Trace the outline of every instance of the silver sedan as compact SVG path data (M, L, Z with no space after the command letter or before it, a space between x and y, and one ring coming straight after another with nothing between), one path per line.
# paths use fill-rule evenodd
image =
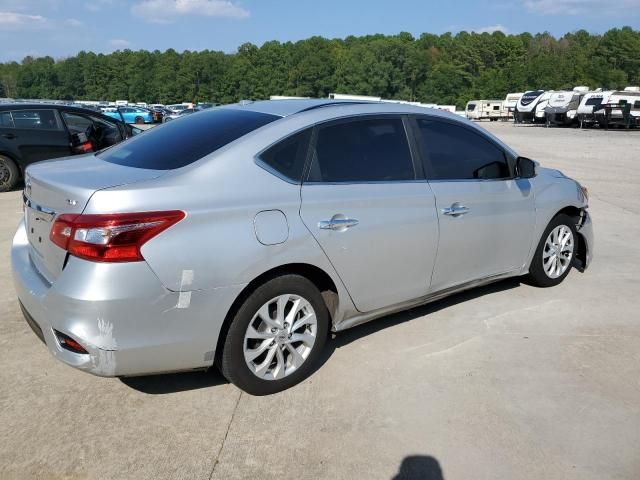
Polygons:
M15 287L27 322L56 358L74 367L102 376L124 376L209 368L215 364L230 381L251 394L269 394L291 387L311 374L329 334L469 288L515 275L543 288L559 284L573 268L583 271L592 257L593 237L586 189L558 171L543 168L468 121L444 112L398 104L317 100L281 100L213 108L154 129L97 154L31 165L25 174L24 217L13 240L12 259Z

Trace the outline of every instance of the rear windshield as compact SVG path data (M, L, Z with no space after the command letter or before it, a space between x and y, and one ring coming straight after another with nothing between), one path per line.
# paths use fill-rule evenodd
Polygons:
M281 118L277 116L249 111L223 108L215 108L181 118L159 127L154 128L98 154L98 158L111 163L138 168L164 170L176 169L190 164L213 152L252 131Z

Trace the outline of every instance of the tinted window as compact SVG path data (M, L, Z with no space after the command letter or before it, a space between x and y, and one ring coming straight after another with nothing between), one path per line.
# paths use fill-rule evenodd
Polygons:
M68 128L71 133L87 133L91 126L92 128L92 123L90 119L84 116L73 113L66 112L62 112L62 115L66 124Z
M14 127L14 125L13 120L11 116L11 112L0 112L0 127L10 127L10 128Z
M298 182L301 180L308 147L311 130L307 130L294 135L271 147L260 155L262 162L283 176L293 181Z
M603 99L602 97L592 97L588 99L587 99L585 103L585 105L599 105L602 103Z
M474 132L467 128L446 122L422 119L417 119L418 125L423 146L428 158L426 169L430 179L438 180L459 179L492 179L507 178L511 176L504 152L499 148L479 133Z
M467 109L469 111L474 111L476 106L475 104L468 104Z
M412 161L402 120L398 118L357 120L321 127L319 131L309 178L310 181L339 182L413 180L415 176Z
M94 133L97 140L98 149L105 148L120 142L123 140L122 133L116 123L94 116L90 116L91 120L93 121Z
M210 109L146 131L144 135L138 135L99 154L99 158L109 162L138 168L168 170L183 167L196 161L252 131L280 118L273 115L227 108Z
M11 112L15 127L23 129L59 130L61 129L60 125L54 111L52 110L19 110Z

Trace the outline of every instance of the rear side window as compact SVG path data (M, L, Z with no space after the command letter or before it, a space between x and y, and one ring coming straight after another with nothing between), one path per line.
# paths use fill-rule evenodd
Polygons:
M179 168L190 164L217 150L248 133L280 118L274 115L227 108L220 108L203 111L149 130L98 154L99 158L108 162L137 168L167 170Z
M438 180L494 179L511 178L511 173L504 152L489 140L465 127L442 121L422 119L417 119L421 142L427 155L427 162L425 166L429 179Z
M402 120L398 118L379 118L373 119L356 120L320 127L318 132L313 161L311 167L309 177L309 182L336 182L393 181L414 180L415 176L412 160Z
M53 110L16 110L11 112L15 128L22 129L53 130L63 130L57 116Z
M283 140L271 147L261 154L259 158L266 166L287 179L296 182L301 182L309 141L311 134L311 129L295 134Z

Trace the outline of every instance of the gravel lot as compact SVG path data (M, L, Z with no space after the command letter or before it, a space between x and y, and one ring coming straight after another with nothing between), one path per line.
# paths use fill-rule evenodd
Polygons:
M474 290L409 312L393 315L340 334L331 342L323 366L307 382L273 397L252 397L227 384L217 372L158 376L124 380L96 378L56 362L22 320L11 282L8 249L21 213L20 192L0 194L0 386L0 479L50 478L221 479L237 478L366 479L626 479L640 479L640 171L640 131L569 130L482 123L524 155L560 169L589 187L596 238L596 258L586 274L573 273L557 289L535 289L513 280Z

